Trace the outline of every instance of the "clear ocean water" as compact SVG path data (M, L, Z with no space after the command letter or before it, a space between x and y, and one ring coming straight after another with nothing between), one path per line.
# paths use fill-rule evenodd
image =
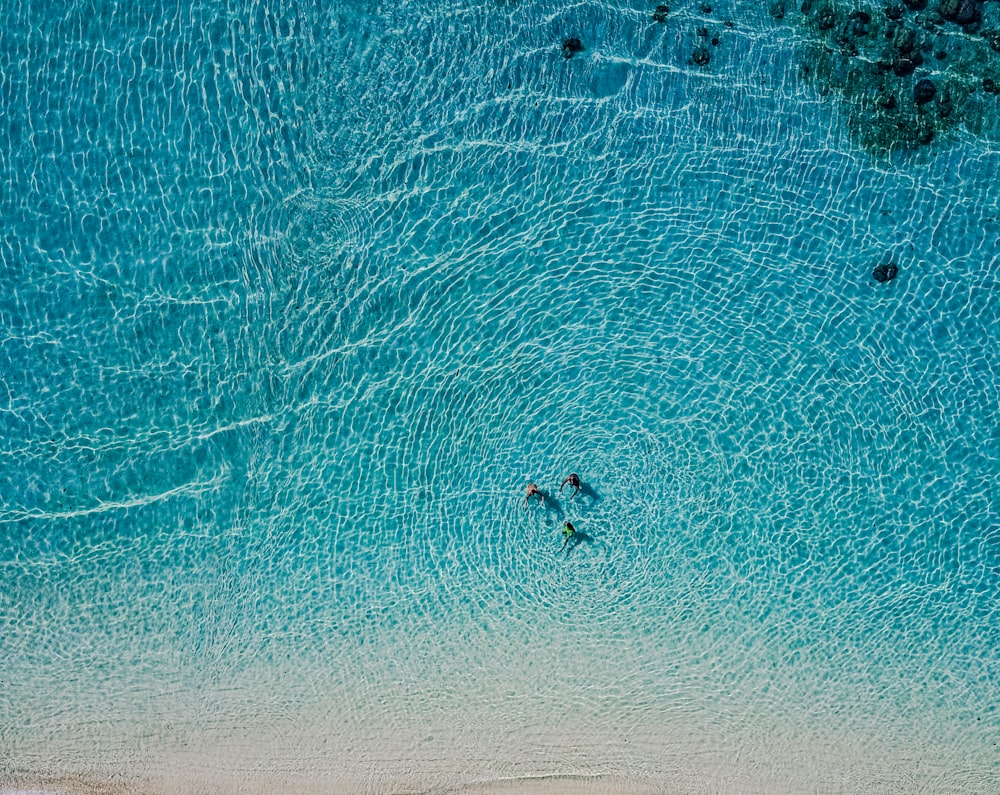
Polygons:
M684 793L995 793L1000 791L1000 144L962 131L917 153L871 156L853 142L837 103L800 79L796 53L804 33L751 3L675 3L663 25L637 0L571 3L417 0L356 2L3 0L0 54L0 791L179 793L448 792L491 782L575 781L584 786ZM689 62L702 25L719 38L707 68ZM550 502L523 507L529 481L549 492ZM892 260L899 277L878 284L872 267ZM585 483L576 498L558 486L571 471ZM577 35L585 50L564 59L560 41ZM560 527L569 519L580 533L564 552Z

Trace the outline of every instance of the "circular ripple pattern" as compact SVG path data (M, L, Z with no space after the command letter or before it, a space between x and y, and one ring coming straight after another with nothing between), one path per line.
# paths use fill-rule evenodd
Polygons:
M658 23L652 6L406 1L304 8L264 2L143 8L14 5L0 67L9 110L3 133L0 339L0 788L180 792L458 791L493 782L566 782L591 791L710 792L989 792L1000 760L997 669L1000 514L997 508L1000 284L996 151L977 141L924 160L869 161L796 74L794 36L743 4L678 4ZM895 279L877 284L872 268L897 263ZM563 39L579 37L584 50L563 58ZM581 474L581 493L559 486L570 471ZM708 65L691 62L694 47L711 48ZM531 481L548 495L524 505ZM564 549L563 522L579 531Z

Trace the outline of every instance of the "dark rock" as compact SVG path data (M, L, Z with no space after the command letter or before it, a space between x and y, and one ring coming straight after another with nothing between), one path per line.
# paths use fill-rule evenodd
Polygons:
M712 13L712 7L710 4L703 2L700 6L701 12L707 15Z
M977 0L940 0L938 10L941 16L960 25L968 25L981 18L981 13Z
M871 16L866 12L862 10L857 10L852 12L849 18L853 20L863 22L861 23L867 24L871 22Z
M919 105L923 105L929 102L935 97L937 90L933 82L927 78L923 78L915 84L913 92L915 104Z
M982 84L983 90L988 93L995 94L1000 93L1000 88L995 81L991 78L988 77L983 79Z
M944 60L948 58L947 52L942 50L938 50L935 54L936 59L940 60Z
M915 47L917 42L916 33L912 29L905 27L899 27L896 31L893 41L893 46L901 53L906 54L912 52Z
M876 100L881 107L887 110L891 110L895 108L897 103L893 94L889 93L885 93L878 96Z
M909 55L909 59L915 64L913 65L919 66L924 63L924 58L922 54L918 52L914 52Z
M912 60L905 58L897 58L892 65L892 70L897 76L902 77L909 75L914 71L915 65Z
M696 32L698 37L705 38L708 36L708 30L703 27L699 27Z
M817 19L817 24L820 30L831 30L836 24L837 18L835 9L828 6L819 11Z
M735 23L731 20L727 19L726 21L725 19L724 25L728 28L733 28Z
M901 19L903 14L903 9L897 5L890 5L883 10L888 20L897 21Z
M562 46L562 53L564 58L569 59L573 57L577 53L582 52L584 48L580 39L575 37L571 37L563 39Z
M769 12L772 17L777 20L783 19L786 12L785 4L780 0L775 1L777 2L772 2L769 6Z
M711 59L711 54L707 47L703 46L697 46L694 50L691 56L691 61L695 64L701 66L707 65Z
M939 12L945 19L954 19L955 15L962 4L963 0L940 0L938 7Z
M653 20L658 23L664 23L666 20L669 13L669 7L663 4L656 6L653 15Z
M807 15L811 14L813 9L813 0L803 0L800 10L802 14Z
M925 9L927 4L927 0L903 0L906 6L912 10L919 11Z
M714 46L718 46L720 42L719 38L714 36L711 40L711 44Z
M893 280L898 275L898 267L893 263L878 264L873 270L872 276L878 283L884 283Z
M930 144L934 137L934 130L932 126L928 124L918 126L916 133L915 139L917 143L924 145Z
M1000 52L1000 32L996 31L991 31L990 33L984 34L986 37L990 47L996 52Z

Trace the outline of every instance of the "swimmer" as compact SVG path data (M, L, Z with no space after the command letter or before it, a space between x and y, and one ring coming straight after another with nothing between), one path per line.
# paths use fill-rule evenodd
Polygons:
M560 487L560 493L563 489L568 483L575 489L571 497L575 497L581 489L581 482L577 473L571 473L562 483Z
M576 533L575 528L570 521L566 521L563 526L562 533L565 536L562 549L566 549L568 544Z
M545 502L546 496L535 483L529 483L526 488L526 493L524 505L524 509L527 510L531 498L537 496L541 501L544 506Z

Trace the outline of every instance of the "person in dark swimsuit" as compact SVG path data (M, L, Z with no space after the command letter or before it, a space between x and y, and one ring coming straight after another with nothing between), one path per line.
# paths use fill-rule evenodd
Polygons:
M577 473L571 473L562 483L560 487L560 493L563 489L568 483L575 489L571 497L575 497L577 493L581 490L581 482Z

